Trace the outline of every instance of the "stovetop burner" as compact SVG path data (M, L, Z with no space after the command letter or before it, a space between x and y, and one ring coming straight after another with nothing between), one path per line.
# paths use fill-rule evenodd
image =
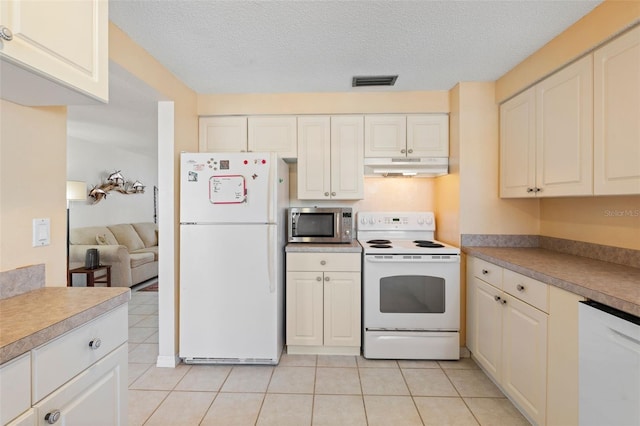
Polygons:
M434 241L424 240L416 240L415 239L414 244L415 242L417 247L426 248L440 248L444 247L444 245L437 243L432 242Z
M388 244L371 244L370 247L373 248L392 248L392 246Z
M391 244L391 241L386 239L375 239L367 241L367 244L373 244L380 245L378 244L386 245Z

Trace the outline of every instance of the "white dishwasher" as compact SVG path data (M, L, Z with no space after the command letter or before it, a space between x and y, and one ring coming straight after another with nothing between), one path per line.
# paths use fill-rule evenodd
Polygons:
M640 318L596 302L588 301L580 303L579 310L579 425L636 426L640 425Z

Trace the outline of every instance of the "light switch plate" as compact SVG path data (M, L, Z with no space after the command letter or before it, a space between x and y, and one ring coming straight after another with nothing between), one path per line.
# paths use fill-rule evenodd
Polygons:
M38 219L33 219L33 247L46 246L50 244L50 218L40 218Z

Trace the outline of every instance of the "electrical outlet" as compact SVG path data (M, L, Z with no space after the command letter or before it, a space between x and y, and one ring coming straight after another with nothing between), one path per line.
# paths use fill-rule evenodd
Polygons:
M39 219L33 219L33 247L37 247L46 246L50 244L50 218L41 218Z

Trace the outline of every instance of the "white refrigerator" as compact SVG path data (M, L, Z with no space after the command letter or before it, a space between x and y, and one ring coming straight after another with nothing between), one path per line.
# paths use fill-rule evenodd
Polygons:
M179 356L187 363L220 363L277 364L284 344L284 254L286 218L289 197L288 166L273 153L182 153L180 175L180 273Z

